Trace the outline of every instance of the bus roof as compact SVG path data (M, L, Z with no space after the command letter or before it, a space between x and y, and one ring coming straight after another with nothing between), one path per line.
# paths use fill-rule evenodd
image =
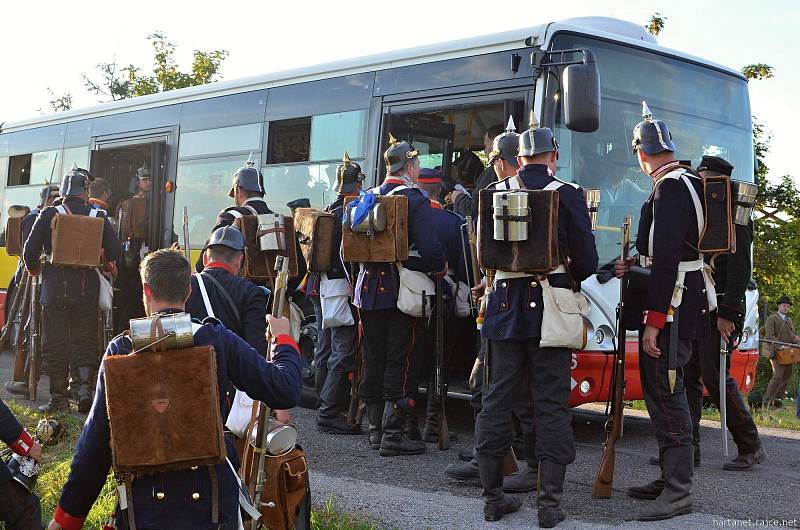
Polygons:
M707 66L744 79L739 71L681 52L663 47L642 27L627 21L605 17L581 17L531 27L388 52L231 80L222 81L85 107L8 123L0 123L0 132L7 132L151 108L309 81L463 57L524 48L526 39L532 36L540 45L546 45L554 34L561 31L568 31L611 40L666 54Z

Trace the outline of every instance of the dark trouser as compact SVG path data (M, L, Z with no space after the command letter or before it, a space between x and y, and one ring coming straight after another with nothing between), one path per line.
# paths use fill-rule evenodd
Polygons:
M0 522L4 522L6 530L40 530L42 527L40 502L37 496L29 492L14 480L10 479L4 482L0 482Z
M96 369L99 365L99 349L97 339L98 309L96 299L77 303L43 305L42 318L42 351L44 372L51 378L67 378L70 366Z
M672 323L668 323L659 334L658 343L662 356L654 358L644 352L641 342L642 330L640 330L639 359L640 380L648 412L654 428L660 451L675 447L692 446L692 424L684 381L684 369L692 354L692 345L690 339L679 339L677 354L677 374L674 392L670 392L668 377L668 362L670 347L669 335Z
M349 389L336 388L348 379L344 377L328 377L328 374L347 374L355 369L355 356L357 344L357 325L345 326L324 329L320 326L323 320L320 298L316 296L310 296L318 325L318 332L314 358L315 380L315 387L320 404L320 416L332 416L345 410L337 410L345 403L339 403L337 397L346 393Z
M700 431L699 427L703 401L703 385L707 389L712 402L719 408L720 404L719 377L720 373L720 334L716 325L717 313L713 312L710 320L711 332L709 337L693 341L692 356L684 371L686 391L693 427L693 442L697 450L700 444ZM726 424L734 439L740 454L754 453L760 445L758 431L747 406L739 391L736 381L729 375L730 363L730 355L727 359L725 392L726 398Z
M146 316L143 304L143 288L138 270L139 260L135 257L119 267L119 272L114 286L116 293L113 299L115 328L116 333L129 329L129 320ZM132 254L133 250L126 253Z
M490 341L488 350L491 381L483 391L482 409L477 418L476 429L479 462L488 461L500 467L511 443L511 410L519 400L520 388L527 374L529 391L533 398L535 415L534 419L536 438L535 451L538 461L547 460L566 466L574 461L575 449L569 409L571 350L555 348L539 348L538 339L523 340ZM483 483L484 495L489 503L499 501L502 497L502 479L499 484L489 485Z
M364 378L360 387L360 394L363 401L368 404L383 401L395 402L407 396L410 389L408 377L415 338L416 319L401 312L395 308L378 310L361 310L361 315L364 338Z

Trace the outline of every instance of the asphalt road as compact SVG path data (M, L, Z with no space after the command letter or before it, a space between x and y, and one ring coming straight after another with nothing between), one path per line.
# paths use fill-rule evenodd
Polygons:
M656 454L656 443L646 414L628 410L623 439L618 443L613 497L605 501L591 498L591 490L600 458L604 417L598 411L573 409L573 427L577 448L576 461L568 467L564 498L567 520L558 528L721 528L737 526L800 526L800 432L761 428L761 436L769 456L767 462L750 472L734 473L722 471L723 457L718 423L704 421L702 427L702 465L695 473L694 498L695 513L666 522L644 524L631 521L640 502L624 495L626 487L645 483L657 477L657 468L646 463L649 457ZM472 415L467 403L450 401L449 417L451 429L459 432L459 441L448 451L439 451L434 444L429 444L427 453L420 456L385 458L370 449L365 436L336 436L318 433L314 420L314 411L298 408L293 413L299 432L299 440L309 459L314 503L320 505L331 499L338 510L371 520L383 528L414 529L511 529L536 527L535 494L525 494L523 510L496 523L484 523L479 487L467 485L448 479L443 471L448 464L457 461L458 448L472 442ZM0 356L0 381L9 380L12 360L7 352ZM47 377L42 377L39 402L47 400ZM0 390L3 400L11 397L4 390ZM730 447L735 451L733 441L729 438Z

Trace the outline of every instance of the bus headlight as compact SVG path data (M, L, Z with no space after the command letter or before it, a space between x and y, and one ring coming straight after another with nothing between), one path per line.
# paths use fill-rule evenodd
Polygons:
M745 328L742 332L741 337L740 344L744 344L748 342L750 338L750 328Z
M597 344L600 345L605 341L605 333L603 329L602 328L598 328L595 332L595 339L594 339Z
M585 379L580 382L579 388L580 392L584 395L588 395L591 389L591 382L587 379Z

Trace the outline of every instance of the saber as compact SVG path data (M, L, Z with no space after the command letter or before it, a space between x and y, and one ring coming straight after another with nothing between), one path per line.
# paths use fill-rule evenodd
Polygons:
M777 341L765 339L760 339L760 342L765 343L773 344L781 346L797 348L800 348L800 344Z
M184 205L183 214L183 228L184 250L186 259L191 263L190 255L189 236L189 228L188 207Z
M725 457L729 456L727 433L726 396L726 391L725 387L727 378L727 358L729 343L724 337L721 337L719 367L719 397L720 403L719 407L721 420L721 431L723 444L723 448Z

